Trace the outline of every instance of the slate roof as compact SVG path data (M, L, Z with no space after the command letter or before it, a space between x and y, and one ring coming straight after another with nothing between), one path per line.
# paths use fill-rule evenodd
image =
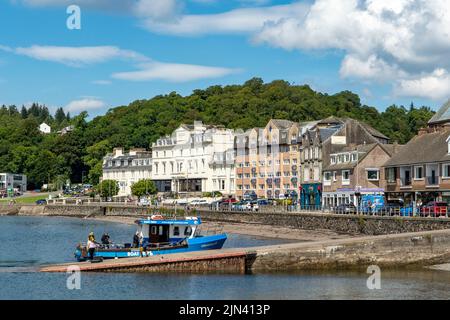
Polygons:
M391 159L386 162L385 167L389 167L405 165L450 161L450 156L448 153L448 149L447 140L450 135L450 128L445 128L437 132L421 134L415 137L406 144L397 154L393 155Z
M337 127L325 128L319 128L320 138L322 142L326 140L333 135L340 129L341 129L341 126L335 126Z
M287 129L291 127L291 126L295 123L289 120L279 119L272 119L272 122L278 127L276 128L283 129Z
M348 121L353 121L358 123L359 124L373 136L379 138L385 139L386 140L390 140L389 138L371 126L362 121L346 117L341 118L339 117L331 116L329 117L324 119L318 122L318 124L324 125L325 124L329 125L332 124L338 125L343 124Z
M354 146L347 146L343 148L338 153L352 152L358 150L359 155L358 157L358 161L352 162L342 163L330 165L327 168L323 169L329 171L334 170L351 169L355 168L357 164L363 160L378 144L390 157L396 153L401 151L403 146L401 145L388 144L374 143L371 144L362 145Z
M429 125L441 123L450 122L450 100L444 104L430 120L428 123Z
M355 146L347 146L343 148L337 153L342 153L356 151L357 149L359 154L358 161L341 163L333 164L331 164L326 168L323 170L334 170L351 169L356 167L358 163L364 159L377 145L380 145L377 143L374 143L370 144Z

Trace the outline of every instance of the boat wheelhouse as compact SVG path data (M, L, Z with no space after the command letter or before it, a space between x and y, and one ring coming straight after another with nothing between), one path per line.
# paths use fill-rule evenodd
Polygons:
M201 235L199 227L201 223L200 217L186 217L182 219L166 219L160 215L154 215L146 219L136 220L139 242L132 244L128 243L119 245L115 244L99 244L94 253L95 260L124 258L131 257L144 257L156 255L205 250L221 249L227 238L226 233L220 233L212 235ZM83 244L79 244L74 255L78 261L84 261L89 259L87 246Z

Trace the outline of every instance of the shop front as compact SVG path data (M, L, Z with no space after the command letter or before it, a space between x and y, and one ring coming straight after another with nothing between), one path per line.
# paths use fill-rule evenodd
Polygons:
M326 208L331 208L336 207L342 204L353 204L358 207L361 203L363 198L369 196L383 196L385 191L384 189L380 188L355 188L357 189L349 188L340 188L335 191L331 192L323 192L322 199L323 197L322 205Z
M315 207L320 207L322 203L322 184L320 183L316 183L312 184L302 184L300 187L300 203L302 208L306 208L314 206Z

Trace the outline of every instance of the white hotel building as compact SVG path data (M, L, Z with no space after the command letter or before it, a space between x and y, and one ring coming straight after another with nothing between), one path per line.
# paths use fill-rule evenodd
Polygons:
M116 180L119 184L119 196L124 196L131 195L131 185L136 182L142 179L150 179L151 177L152 166L151 153L143 149L134 148L129 151L129 153L124 153L123 148L115 148L112 154L109 154L104 157L103 164L103 171L102 180Z
M141 149L133 149L128 153L124 154L122 148L116 148L113 153L106 156L103 163L103 180L109 179L118 180L120 188L119 196L131 195L131 185L142 179L152 179L155 183L159 192L171 192L181 194L199 194L217 191L225 195L235 195L234 139L234 135L232 130L221 127L204 125L200 122L195 122L194 125L182 125L169 136L162 137L152 144L152 152Z
M152 153L153 167L152 178L158 186L170 187L171 191L177 193L201 193L218 191L225 195L235 194L234 145L234 136L232 130L221 127L204 125L197 121L192 125L182 125L174 131L172 135L161 138L152 144Z

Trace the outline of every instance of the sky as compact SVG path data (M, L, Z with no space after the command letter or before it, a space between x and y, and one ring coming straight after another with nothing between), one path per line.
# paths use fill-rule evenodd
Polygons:
M435 111L450 98L450 0L307 0L301 1L271 0L0 0L0 104L28 105L35 101L44 104L52 111L61 106L73 115L86 109L91 116L102 115L110 108L174 91L187 96L195 89L216 85L241 84L253 77L261 77L265 82L282 79L294 84L307 84L316 90L330 95L347 89L359 94L363 103L382 111L392 104L409 106L413 102L415 106L428 105Z

